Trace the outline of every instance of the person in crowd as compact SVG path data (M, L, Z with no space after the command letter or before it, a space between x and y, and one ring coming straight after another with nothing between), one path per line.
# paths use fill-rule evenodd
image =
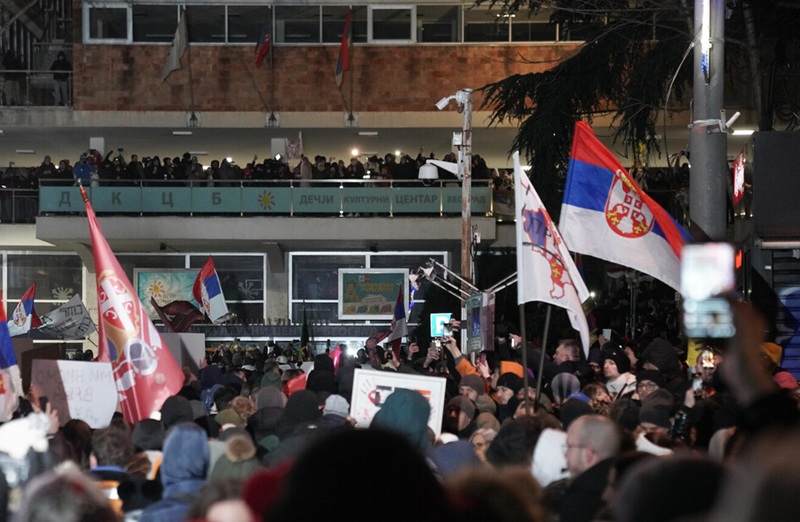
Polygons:
M630 372L631 364L629 357L617 343L610 342L603 346L603 370L606 381L606 387L614 401L620 398L633 393L636 388L636 377Z
M35 478L26 488L21 503L21 507L14 517L15 522L119 522L123 519L110 505L107 498L98 486L85 476L74 471L60 473L52 471Z
M71 105L70 82L70 74L72 71L72 64L67 60L67 56L63 51L59 51L55 60L51 65L50 70L53 71L54 97L56 104L60 106L67 106Z

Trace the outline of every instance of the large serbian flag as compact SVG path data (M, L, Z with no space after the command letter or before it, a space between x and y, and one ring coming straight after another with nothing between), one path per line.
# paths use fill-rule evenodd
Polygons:
M400 359L401 355L400 351L401 347L401 338L407 335L407 321L404 297L402 286L399 291L394 310L394 314L392 322L391 332L386 339L387 343L391 344L392 350L397 358Z
M530 181L520 165L519 152L513 152L515 191L517 271L518 305L533 301L545 302L557 306L566 310L572 326L580 335L584 352L587 356L590 345L589 330L582 304L590 295L570 255L567 247Z
M160 409L165 400L179 391L183 384L184 377L181 369L145 311L136 293L104 237L85 190L81 187L81 193L85 203L95 261L96 282L98 297L99 333L98 360L111 362L121 409L126 420L131 423L147 418Z
M577 122L575 129L559 226L562 235L570 250L602 259L635 269L651 276L678 290L680 278L680 258L683 244L691 239L689 234L661 207L638 187L635 181L610 152L597 139L587 123Z
M7 322L9 333L12 337L25 334L32 328L36 328L41 327L42 323L34 308L34 299L36 287L34 282L24 294L12 314L12 318Z
M210 256L196 277L193 288L193 294L195 298L201 306L201 311L214 323L219 323L226 319L228 315L228 309L221 287L221 283L213 263L213 259Z

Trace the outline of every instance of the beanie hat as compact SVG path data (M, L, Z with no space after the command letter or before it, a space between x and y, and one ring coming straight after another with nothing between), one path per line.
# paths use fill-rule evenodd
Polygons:
M493 414L487 412L483 412L478 414L475 420L476 425L476 429L488 429L496 431L494 432L499 432L501 425L499 421Z
M561 405L560 414L560 419L564 430L567 430L572 422L580 416L584 415L593 414L593 409L589 404L577 398L572 398L567 400Z
M623 350L621 346L615 343L607 343L603 348L603 364L607 360L611 360L615 363L620 374L625 373L630 371L630 360Z
M184 422L193 422L195 418L194 413L187 398L180 396L172 396L167 398L161 408L161 420L167 430L174 425Z
M142 451L151 450L159 450L162 448L165 435L164 425L160 422L153 419L141 419L134 427L132 433L132 441L137 448Z
M598 347L594 347L589 350L587 361L589 363L596 363L602 365L603 361L602 350Z
M349 414L350 407L346 399L340 395L333 394L326 399L323 411L323 415L336 415L346 418Z
M229 408L222 411L215 416L216 423L223 427L228 424L231 424L237 427L241 427L244 426L244 422L241 417L236 411L231 408Z
M476 391L480 397L484 392L484 380L477 374L468 374L461 378L459 383L459 387L468 387Z
M493 415L496 413L497 407L496 403L489 395L483 394L484 395L479 395L475 402L476 406L477 412L484 413L488 413Z
M761 344L761 350L770 360L776 366L780 365L782 356L782 352L783 350L781 346L775 343L770 342L766 342Z
M497 383L497 387L505 387L511 389L515 395L519 392L522 387L523 383L523 379L517 375L513 373L507 372L509 373L503 373L498 379Z
M640 423L647 422L663 428L670 429L670 410L662 405L643 405L639 413L639 419Z
M665 381L662 375L659 371L655 370L644 370L637 373L637 383L640 383L644 381L650 381L656 384L660 388L664 388L666 385Z
M448 410L451 408L458 408L460 411L465 413L468 418L472 421L474 419L476 411L476 407L472 400L467 397L463 396L457 396L448 401L446 409Z
M666 374L677 371L680 367L676 351L668 341L664 339L659 338L652 341L645 349L642 353L642 361L651 363L661 372Z

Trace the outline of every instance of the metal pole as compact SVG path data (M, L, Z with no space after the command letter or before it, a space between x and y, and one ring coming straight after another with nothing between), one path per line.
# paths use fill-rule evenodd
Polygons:
M457 94L462 95L457 98L463 111L462 144L459 157L459 169L462 179L462 204L461 275L464 280L473 283L471 265L472 226L471 221L471 203L472 141L472 89L463 89Z
M690 216L695 239L725 240L726 223L727 171L726 136L717 126L694 124L690 133L691 166L690 187ZM724 30L725 0L695 0L695 33L700 35L700 40L694 48L693 92L693 121L721 119L720 112L723 108ZM710 46L703 46L706 34ZM704 33L704 25L709 30ZM708 53L705 57L704 47Z

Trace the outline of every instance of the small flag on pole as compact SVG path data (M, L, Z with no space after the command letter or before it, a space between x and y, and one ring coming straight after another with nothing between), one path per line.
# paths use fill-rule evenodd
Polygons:
M221 287L221 283L213 263L213 260L210 256L199 273L194 283L193 292L194 297L201 306L201 309L209 319L214 323L218 323L224 321L228 315L228 308Z
M349 49L352 39L352 10L348 10L347 14L346 14L339 55L335 72L335 78L337 87L341 87L344 72L349 71L350 69L350 62Z
M256 66L261 67L264 59L269 52L271 47L271 14L263 26L257 42L256 43Z
M12 314L11 319L7 322L9 333L12 337L28 333L31 328L38 328L42 324L40 319L36 313L34 307L34 301L36 285L34 282L28 289L23 296Z
M181 69L181 65L180 61L182 56L186 50L188 45L188 34L185 10L181 9L180 18L168 56L161 73L160 81L162 84L172 71Z
M69 301L41 317L42 324L39 328L39 330L56 337L66 340L74 340L85 339L87 336L96 331L96 327L92 320L88 311L82 302L79 295L75 293Z
M407 321L405 307L403 288L401 287L397 298L394 310L394 314L391 327L391 331L386 340L386 342L391 344L392 350L396 357L400 358L400 344L402 337L407 336Z

